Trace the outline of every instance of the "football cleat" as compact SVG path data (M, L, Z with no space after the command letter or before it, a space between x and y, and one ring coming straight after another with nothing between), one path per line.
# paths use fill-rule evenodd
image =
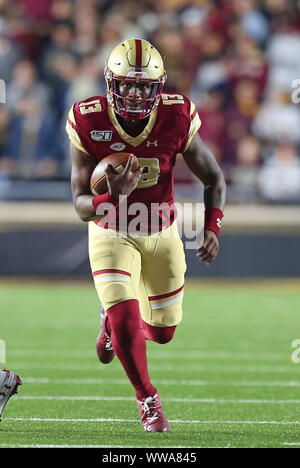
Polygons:
M106 364L110 363L113 359L115 355L112 345L107 325L108 317L103 306L100 306L100 310L101 328L99 335L96 342L96 349L99 360L103 363Z
M3 410L10 397L17 392L18 385L22 385L22 382L18 375L11 371L7 370L0 370L0 420L1 422Z
M148 397L141 401L137 400L138 405L142 421L143 426L145 431L150 432L169 432L169 424L167 419L164 414L159 394L157 393L152 397Z

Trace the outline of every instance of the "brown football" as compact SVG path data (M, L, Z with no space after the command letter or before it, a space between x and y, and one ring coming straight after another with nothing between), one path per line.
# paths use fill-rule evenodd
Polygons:
M92 174L90 182L90 189L93 195L99 195L104 193L108 191L106 178L105 171L107 164L110 164L116 172L121 172L125 167L131 154L136 160L136 166L133 168L137 169L139 165L137 157L131 153L113 153L103 158L95 168Z

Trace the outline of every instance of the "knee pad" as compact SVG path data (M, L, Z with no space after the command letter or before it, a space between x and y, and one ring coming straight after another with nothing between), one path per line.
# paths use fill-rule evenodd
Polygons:
M112 281L114 282L103 283L96 286L99 291L100 300L104 307L106 309L121 302L123 302L132 299L136 299L130 282L124 282Z
M159 327L170 327L176 325L180 323L182 319L182 306L180 302L171 306L158 308L151 310L151 325Z

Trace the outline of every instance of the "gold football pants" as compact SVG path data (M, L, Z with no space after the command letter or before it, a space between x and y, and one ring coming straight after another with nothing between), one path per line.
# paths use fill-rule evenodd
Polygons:
M97 226L94 222L89 222L89 254L95 285L100 301L105 309L124 301L134 299L138 300L142 319L147 323L154 326L165 327L177 325L182 320L182 307L184 280L184 276L186 269L185 256L182 242L179 236L176 222L166 229L158 233L147 236L133 236L129 234L125 236L115 231Z

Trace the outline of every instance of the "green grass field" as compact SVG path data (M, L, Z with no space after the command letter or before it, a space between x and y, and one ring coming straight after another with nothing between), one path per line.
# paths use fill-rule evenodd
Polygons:
M6 341L7 367L19 374L23 381L18 394L12 397L5 408L0 426L0 447L77 446L113 447L300 447L300 364L292 363L292 342L300 336L300 281L243 283L225 282L214 283L196 282L187 284L184 302L184 318L171 343L164 345L148 342L149 369L153 384L159 389L165 412L170 422L170 432L162 434L145 433L141 425L133 391L117 359L107 366L98 363L95 352L95 343L99 325L97 296L91 283L0 283L0 338Z

